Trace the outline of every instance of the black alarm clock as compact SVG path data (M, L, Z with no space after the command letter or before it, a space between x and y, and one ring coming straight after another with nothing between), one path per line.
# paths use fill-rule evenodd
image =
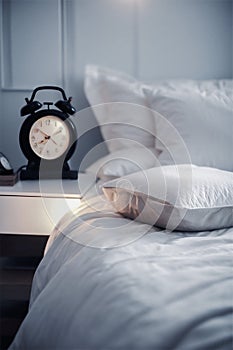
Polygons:
M75 170L70 170L68 162L75 150L77 142L77 134L76 127L68 115L72 115L77 111L71 104L71 96L68 100L63 89L56 86L40 86L33 90L30 100L25 97L26 105L21 108L21 116L27 116L21 127L19 137L19 141L22 152L29 161L25 169L21 170L20 176L21 180L32 180L42 178L50 178L77 179L79 173ZM62 93L63 100L59 100L54 104L57 109L52 109L53 102L46 102L42 103L34 100L36 93L41 90L57 90ZM45 108L42 108L44 104Z

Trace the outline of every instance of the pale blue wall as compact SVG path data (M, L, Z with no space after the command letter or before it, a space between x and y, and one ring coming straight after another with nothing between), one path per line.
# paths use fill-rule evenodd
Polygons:
M2 88L0 92L0 149L5 152L16 167L25 163L18 145L18 134L22 121L19 115L20 108L24 103L24 98L30 94L31 89L40 84L53 83L64 86L68 95L73 95L74 103L79 110L88 105L83 92L83 76L84 68L87 63L95 63L124 71L142 80L150 81L167 78L191 78L198 79L221 78L232 78L232 1L228 0L0 0L0 4L9 12L4 21L1 32L1 43L4 38L1 48L1 76ZM80 151L76 154L77 164L82 154L99 139L98 131L80 144ZM80 121L80 130L84 129L91 120Z

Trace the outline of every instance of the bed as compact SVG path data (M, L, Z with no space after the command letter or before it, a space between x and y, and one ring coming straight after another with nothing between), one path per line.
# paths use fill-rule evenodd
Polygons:
M232 211L233 205L232 112L233 103L232 84L231 80L197 82L191 81L161 82L151 87L123 74L94 66L87 66L85 89L110 153L97 161L86 170L95 173L98 181L88 193L77 210L66 214L56 226L51 234L42 260L34 276L29 311L12 344L10 349L177 349L232 349L233 305L232 246L233 222Z

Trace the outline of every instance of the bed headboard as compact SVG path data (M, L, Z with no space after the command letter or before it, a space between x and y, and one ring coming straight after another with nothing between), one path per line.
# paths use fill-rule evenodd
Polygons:
M46 1L10 0L6 1L0 0L0 14L2 18L1 75L1 83L0 99L1 107L0 130L0 150L4 151L16 167L26 163L18 147L18 133L22 120L18 117L20 108L24 103L24 99L36 85L53 84L63 86L69 95L73 95L73 102L79 111L88 106L83 89L84 68L87 63L92 63L123 71L141 80L153 82L157 79L178 78L204 79L219 78L232 78L232 0L177 0L173 1L167 0L56 0ZM102 139L98 127L81 139L73 162L78 166L82 157L88 149ZM16 136L10 143L8 136L10 131ZM90 119L81 123L91 123Z

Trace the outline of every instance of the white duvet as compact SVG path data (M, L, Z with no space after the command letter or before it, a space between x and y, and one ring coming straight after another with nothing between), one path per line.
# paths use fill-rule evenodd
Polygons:
M81 349L174 349L195 350L232 349L233 271L232 248L232 239L233 229L227 229L190 233L165 231L123 218L114 212L101 196L96 196L77 211L76 215L68 215L60 223L50 239L45 256L35 274L31 297L30 309L10 349L39 349L58 350Z

